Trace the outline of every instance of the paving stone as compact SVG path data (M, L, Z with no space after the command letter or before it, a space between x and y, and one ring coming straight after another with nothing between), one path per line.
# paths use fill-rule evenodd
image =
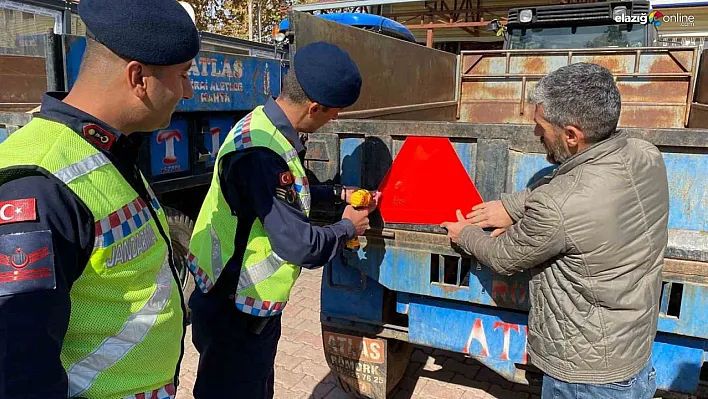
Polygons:
M458 360L452 358L448 358L443 365L443 370L454 372L454 373L463 375L467 378L474 379L476 375L480 369L480 365L472 365L466 364Z
M481 369L478 373L475 378L476 380L488 382L493 385L498 385L503 388L507 389L511 388L513 384L497 373L490 369L485 367Z
M425 385L425 387L420 391L420 395L425 398L426 397L434 398L436 399L440 398L451 399L460 399L465 392L463 390L456 387L454 385L442 383L438 381L433 381Z
M305 271L292 291L291 300L283 315L282 328L275 368L275 399L346 399L353 398L338 387L336 377L328 367L322 347L319 303L321 271ZM405 375L391 395L393 399L539 399L541 386L513 384L472 358L467 358L461 354L415 345ZM194 399L192 392L198 366L199 355L192 345L190 327L185 338L185 351L180 370L180 383L176 399Z
M279 351L276 356L275 362L276 368L280 370L291 371L308 359L291 355L283 351Z
M492 385L488 393L493 396L498 398L511 399L529 399L529 394L525 392L514 392L510 390L502 388L497 385Z
M297 367L291 372L294 374L300 376L307 375L312 377L320 381L324 380L331 372L330 368L326 364L316 363L309 359L304 361Z
M320 383L320 380L307 375L300 375L300 381L294 386L290 389L296 391L300 391L306 394L311 394Z
M307 398L308 395L304 392L293 390L287 387L276 382L274 386L274 397L280 399L302 399Z
M419 349L415 349L411 355L411 361L417 362L422 364L426 363L429 357L429 355L421 350Z

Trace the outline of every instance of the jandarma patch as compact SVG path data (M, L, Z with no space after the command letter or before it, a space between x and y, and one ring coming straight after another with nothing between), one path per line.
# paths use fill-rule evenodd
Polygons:
M48 230L0 235L0 296L4 296L30 292L56 289L56 282L54 257L51 232Z

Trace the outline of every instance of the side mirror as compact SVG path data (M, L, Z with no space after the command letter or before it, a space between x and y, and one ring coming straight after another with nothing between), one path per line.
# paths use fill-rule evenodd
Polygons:
M487 23L487 30L491 31L495 31L495 32L499 30L501 26L500 25L498 20L497 19L493 19L488 25Z

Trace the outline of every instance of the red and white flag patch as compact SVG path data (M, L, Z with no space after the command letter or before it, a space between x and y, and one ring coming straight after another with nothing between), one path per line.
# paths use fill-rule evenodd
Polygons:
M36 204L36 198L25 198L27 199L22 199L0 202L0 224L13 223L27 221L37 221Z
M279 174L279 181L281 186L284 186L292 184L294 179L292 173L289 171L285 172L283 172Z

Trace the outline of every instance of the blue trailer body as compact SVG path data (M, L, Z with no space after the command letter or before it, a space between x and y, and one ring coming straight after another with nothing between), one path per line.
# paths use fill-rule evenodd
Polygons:
M415 344L462 353L475 358L511 381L527 383L526 377L519 370L529 363L526 351L528 333L527 316L530 306L528 288L531 273L527 271L508 276L498 275L473 258L452 249L443 231L431 226L416 231L416 227L379 225L372 228L356 252L347 251L326 266L323 277L321 318L324 328L337 328L365 336L403 340ZM651 130L627 129L631 136L660 138L654 142L662 151L667 168L670 187L669 244L660 306L661 310L653 353L659 390L696 394L702 367L708 356L708 259L708 131L693 129ZM545 160L543 149L533 138L532 126L421 123L398 125L394 122L354 121L337 121L311 140L329 141L338 146L339 170L342 183L376 189L378 181L369 175L374 171L369 160L374 156L367 152L375 140L389 151L388 158L378 155L382 165L393 162L406 136L423 134L449 137L461 162L486 200L498 199L500 193L522 190L556 168ZM311 162L315 174L323 171L313 158Z
M287 63L274 57L278 54L273 50L273 58L247 55L235 55L212 51L201 51L194 60L188 73L194 92L193 98L181 100L176 109L169 127L153 132L149 142L149 160L143 163L151 181L168 181L173 178L185 178L195 174L202 175L213 166L218 149L230 130L241 117L280 92L281 81ZM65 85L70 90L78 76L82 57L86 47L86 37L64 35ZM261 49L260 55L268 52Z

